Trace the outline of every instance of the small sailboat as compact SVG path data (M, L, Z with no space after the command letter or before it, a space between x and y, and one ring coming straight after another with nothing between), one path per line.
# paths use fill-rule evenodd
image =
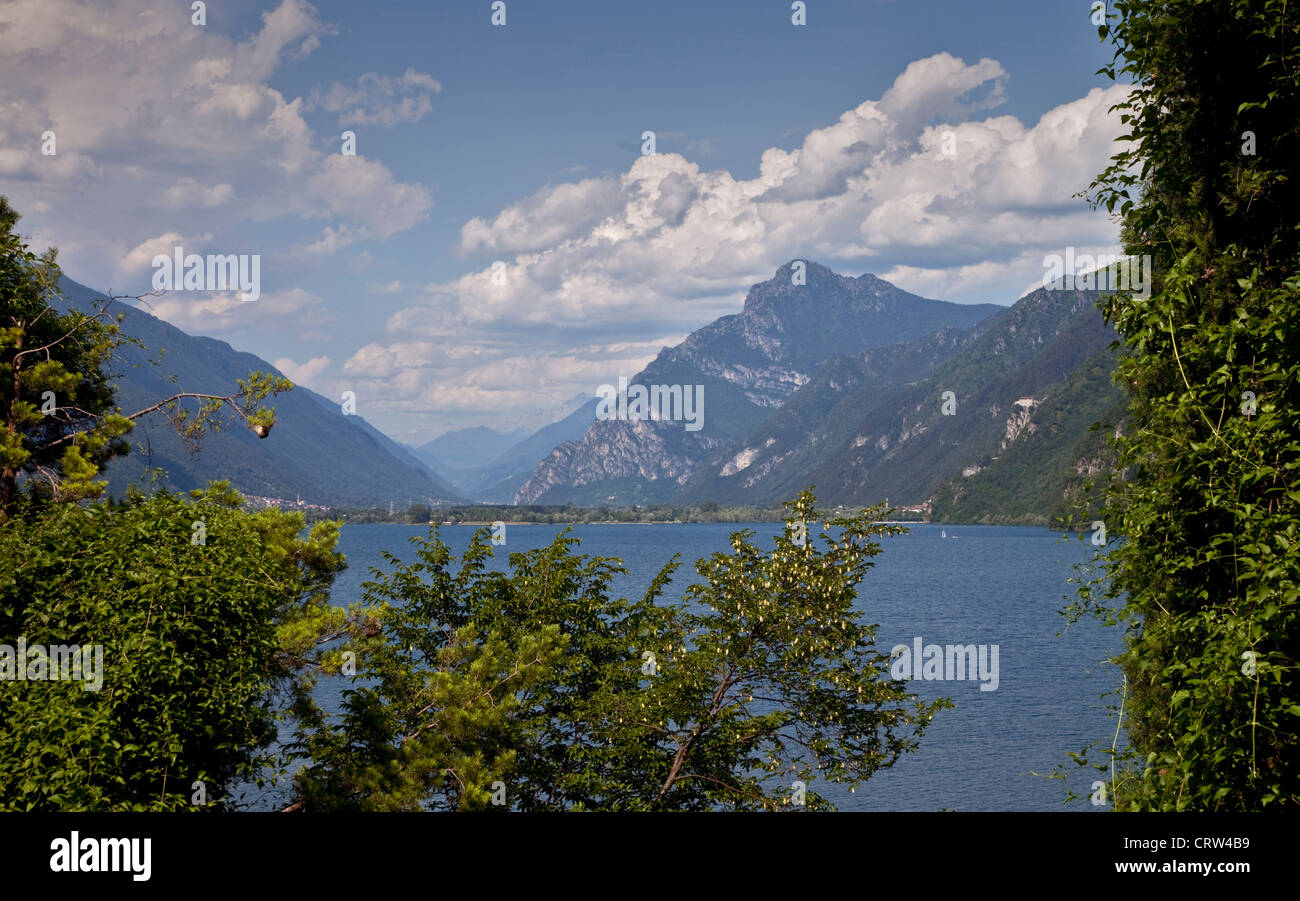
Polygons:
M941 530L941 538L945 539L948 537L946 533L946 530Z

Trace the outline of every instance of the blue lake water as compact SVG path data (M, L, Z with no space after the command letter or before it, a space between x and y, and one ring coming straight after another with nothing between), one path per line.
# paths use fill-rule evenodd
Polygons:
M1121 648L1121 634L1087 619L1068 628L1058 612L1067 602L1073 565L1091 556L1086 543L1041 528L912 524L908 534L881 539L883 550L859 587L858 607L877 628L877 646L885 651L921 636L925 643L999 646L999 684L995 691L980 691L980 681L913 681L910 688L925 700L948 695L957 707L937 713L918 750L877 774L854 793L823 781L808 785L845 810L1093 810L1086 800L1064 804L1064 786L1044 776L1090 742L1113 737L1115 727L1102 697L1119 685L1118 669L1105 661ZM750 527L765 548L781 524L596 524L573 526L581 554L620 557L628 572L614 581L616 596L639 598L655 574L678 551L686 559L664 597L675 602L696 578L692 561L728 549L731 532ZM388 550L404 561L415 558L408 539L426 534L426 527L375 524L344 526L339 544L350 565L336 580L333 601L342 606L361 599L361 583L372 578L369 568L383 565L381 551ZM509 524L506 547L498 548L493 568L506 568L508 553L548 545L563 526ZM439 533L456 554L468 545L474 526L443 526ZM327 708L335 705L346 680L333 679L321 684L318 698ZM1069 781L1076 794L1085 794L1095 771L1074 772Z

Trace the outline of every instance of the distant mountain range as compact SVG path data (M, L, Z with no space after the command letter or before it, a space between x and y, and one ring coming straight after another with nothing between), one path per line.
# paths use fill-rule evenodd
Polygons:
M418 457L448 478L455 480L482 468L485 460L494 460L528 434L524 432L500 432L482 425L448 432L424 444L410 448Z
M277 411L277 424L265 441L240 425L205 437L196 457L190 455L168 423L160 417L143 417L128 436L133 452L111 463L107 471L110 493L121 497L128 484L144 484L147 470L159 466L167 473L160 483L176 490L197 488L214 479L228 479L241 493L333 506L366 506L396 503L461 500L461 496L405 448L356 415L344 415L339 404L300 386L268 401ZM266 361L211 338L191 336L142 310L116 303L113 310L123 314L122 333L140 340L143 347L124 345L112 365L118 404L126 413L141 409L181 390L225 395L238 389L234 381L255 370L280 374ZM65 277L61 286L74 306L84 311L98 307L103 295Z
M595 418L596 398L590 398L565 417L531 434L523 432L503 433L482 427L455 430L413 449L413 453L450 481L455 488L474 501L501 504L511 503L518 489L536 466L556 445L581 438Z
M581 440L560 445L538 466L516 495L516 503L578 503L587 504L663 502L695 496L686 487L706 461L738 444L815 377L819 369L834 357L919 340L943 328L966 328L1003 309L994 305L963 305L920 298L871 275L847 279L818 264L804 261L801 274L793 262L779 268L773 278L750 288L741 313L720 318L689 335L680 345L666 349L630 382L645 385L703 385L704 409L703 428L688 432L681 422L608 420L595 421ZM633 373L611 373L610 383Z
M679 421L598 420L581 439L558 445L516 492L516 503L689 503L777 504L810 484L829 503L933 506L935 518L949 521L1048 522L1081 477L1106 465L1104 441L1091 424L1117 421L1124 407L1118 389L1110 383L1112 331L1095 308L1097 293L1038 289L1009 308L991 305L965 306L918 298L870 275L850 279L808 262L806 284L794 284L790 263L750 290L742 313L717 320L661 354L629 382L644 385L704 384L704 427L692 433Z
M206 437L197 456L190 456L165 420L140 420L130 437L134 453L108 467L110 491L118 496L155 466L167 471L162 483L183 491L225 477L241 492L333 506L405 506L408 502L615 505L654 503L776 505L811 484L825 503L919 505L939 521L1047 523L1092 475L1110 466L1104 436L1120 422L1125 404L1111 380L1113 333L1096 309L1097 292L1037 289L1010 306L953 304L912 295L874 276L846 277L808 261L803 284L790 263L749 291L742 312L708 323L627 380L633 385L703 386L703 415L698 432L675 420L599 419L600 400L591 397L564 418L531 434L478 427L456 430L417 447L402 446L327 398L301 387L273 399L279 421L266 441L240 426ZM214 339L190 336L139 309L122 305L122 331L144 345L124 348L115 365L119 406L131 412L181 389L226 394L251 370L276 371L269 363ZM89 310L101 295L65 277L64 290L76 307Z

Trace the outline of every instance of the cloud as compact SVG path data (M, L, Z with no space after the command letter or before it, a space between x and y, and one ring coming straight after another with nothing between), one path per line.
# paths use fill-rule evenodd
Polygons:
M358 125L379 125L389 129L400 123L418 121L432 109L430 93L440 93L442 85L430 75L417 72L410 66L401 77L386 76L370 73L360 75L354 88L335 82L326 92L314 92L308 108L317 107L338 115L339 126Z
M591 396L600 384L616 382L619 376L630 376L641 370L663 346L678 343L685 335L668 335L654 341L615 343L523 352L519 348L485 341L481 343L394 340L390 343L373 342L359 349L343 366L343 378L336 384L357 392L374 414L400 417L405 431L416 436L426 433L420 427L433 418L470 423L491 419L533 429L547 423L557 408L567 408L575 393ZM555 393L550 387L559 384L576 385L576 391Z
M328 356L319 356L300 364L288 357L281 358L274 361L274 366L294 383L310 387L309 382L314 382L329 368L331 361Z
M708 170L674 152L639 157L622 173L545 186L490 217L473 218L462 226L458 251L479 262L458 279L428 286L388 319L390 342L375 342L348 363L396 408L417 416L424 410L510 409L522 391L539 403L593 390L595 373L613 358L634 373L658 348L612 357L608 348L626 335L685 333L724 313L735 312L747 288L792 258L813 258L852 273L870 269L916 293L958 300L1012 302L1041 272L1042 256L1065 245L1114 245L1115 227L1074 197L1106 163L1122 124L1108 112L1128 88L1099 89L1049 111L1030 126L1010 116L987 116L1005 97L1006 72L994 59L970 64L944 53L911 63L878 99L864 101L827 126L810 131L795 150L768 149L760 156L758 177L739 180L726 170ZM464 367L441 364L452 347L474 348ZM527 357L510 349L529 346Z
M262 299L242 304L235 294L176 293L149 299L155 311L185 330L206 334L318 334L330 320L322 298L297 286L295 277L348 249L337 265L402 298L395 312L371 298L387 318L384 331L350 355L330 349L344 376L365 388L369 406L446 428L441 416L542 410L641 367L664 345L718 316L737 311L748 287L792 258L812 258L846 272L874 271L912 291L957 300L1010 300L1041 276L1041 256L1067 246L1114 246L1115 225L1073 198L1106 163L1122 125L1108 110L1128 88L1097 89L1028 123L996 112L1009 83L997 60L962 61L946 52L912 62L879 97L865 100L788 146L757 153L757 175L746 179L702 163L711 140L661 131L659 154L635 157L624 170L585 178L583 169L562 170L530 195L462 225L455 249L466 262L460 276L407 290L366 246L425 224L435 201L427 186L401 180L378 159L340 154L336 133L315 133L305 118L313 109L346 123L393 127L427 117L440 84L412 67L399 76L368 72L296 98L271 87L267 79L311 52L334 31L305 0L279 0L252 33L239 39L190 25L188 4L103 0L91 12L76 0L13 0L0 4L0 175L36 246L55 242L84 282L134 293L149 291L152 256L183 244L191 252L262 254ZM41 134L56 131L58 155L41 155Z
M345 224L338 227L326 226L316 240L295 246L293 250L294 255L307 258L332 255L349 246L356 240L357 234L349 230Z
M140 305L147 311L189 333L234 335L251 332L280 332L302 337L308 336L333 319L320 297L300 288L263 293L257 301L243 302L237 291L216 292L202 291L174 291L155 297L145 297Z
M313 193L323 198L327 207L340 216L350 215L359 222L367 235L382 239L410 228L422 220L433 202L428 190L421 185L399 182L383 164L363 157L332 154L324 159L308 182Z
M205 187L193 179L186 176L174 183L163 192L160 205L170 209L183 209L197 207L211 208L224 204L234 196L234 188L228 183L224 183Z
M620 208L625 201L619 185L609 179L596 178L548 187L502 211L491 223L475 217L462 227L459 249L462 255L480 251L496 253L519 253L545 249L588 230Z
M263 27L256 37L235 47L234 62L235 69L245 73L248 81L265 81L278 66L282 56L293 58L305 56L318 47L320 34L335 32L333 28L322 24L318 19L314 8L303 0L284 0L279 7L262 15Z
M0 5L0 177L33 236L56 236L65 260L75 259L79 278L94 284L148 291L148 258L135 250L156 235L192 233L198 211L213 252L254 252L264 255L264 273L272 282L289 270L286 230L260 227L274 220L315 220L323 230L311 248L322 251L358 240L384 240L421 222L434 202L424 185L400 181L382 162L362 157L345 157L306 124L304 98L286 98L266 80L310 52L335 31L306 0L278 0L253 33L240 40L191 24L189 3L161 4L144 0L103 0L90 8L75 0L11 0ZM357 89L371 99L435 90L431 77L411 70L395 79L361 77ZM58 147L55 156L41 155L42 134L54 131ZM273 236L261 246L246 246L250 234ZM112 227L105 228L105 216L85 214L87 210L111 211ZM388 115L363 103L368 115Z
M122 267L128 271L140 269L150 265L155 256L161 254L172 254L175 246L184 246L185 238L178 232L170 231L147 239L129 250L122 259Z
M878 262L894 273L957 272L985 263L1011 264L1034 257L1025 248L1113 241L1113 224L1072 197L1105 163L1121 124L1107 111L1127 88L1094 89L1087 96L1049 111L1031 128L1008 116L936 123L936 111L956 117L994 106L1001 100L1006 73L993 59L967 65L946 53L911 63L879 100L863 102L831 125L810 132L796 150L769 149L762 154L758 178L740 181L724 170L709 171L675 153L639 157L624 174L549 186L499 212L492 220L474 218L462 228L459 250L468 255L503 255L504 285L489 265L442 286L429 301L473 320L572 318L615 314L654 305L667 312L699 306L699 298L731 296L795 256L857 264ZM950 132L956 153L943 152Z

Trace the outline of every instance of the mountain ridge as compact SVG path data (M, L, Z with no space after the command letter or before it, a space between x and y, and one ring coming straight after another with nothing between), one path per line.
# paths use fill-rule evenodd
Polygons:
M693 436L678 422L597 420L582 438L555 446L517 493L516 503L778 504L811 484L825 503L867 505L883 501L929 510L932 505L951 521L1048 522L1106 455L1090 429L1095 422L1115 428L1125 409L1119 389L1110 382L1115 334L1096 307L1099 291L1035 289L1015 302L972 321L941 322L945 308L895 288L875 276L843 277L809 263L807 291L791 290L788 264L748 293L743 313L717 319L661 353L631 381L637 384L706 383L705 430ZM815 327L803 330L793 319L812 319ZM920 336L907 334L936 323L938 327ZM921 314L902 324L909 311Z
M258 496L295 497L324 506L370 506L421 496L455 503L462 498L404 448L359 416L343 414L341 406L301 386L270 399L278 420L268 439L261 439L239 425L205 436L196 456L189 454L172 428L158 415L142 418L127 437L133 452L110 463L105 472L110 495L121 496L129 484L142 485L149 481L148 469L157 466L167 471L160 485L176 490L197 489L213 479L227 479L242 493ZM138 339L144 346L122 345L110 366L119 407L128 412L144 408L180 390L225 394L236 390L235 380L255 370L281 375L272 364L216 338L191 335L130 304L114 304L123 335ZM65 276L60 285L71 306L84 311L97 307L106 296Z
M556 446L516 493L515 503L554 503L659 502L671 499L703 458L741 438L808 381L819 366L837 354L918 339L945 326L969 326L1004 308L989 304L964 305L918 297L872 275L846 277L812 261L792 261L779 267L772 278L750 287L741 313L721 317L693 332L677 346L665 349L630 381L635 384L705 385L704 429L689 434L672 422L597 420L582 439ZM796 263L804 263L804 282L798 284Z

